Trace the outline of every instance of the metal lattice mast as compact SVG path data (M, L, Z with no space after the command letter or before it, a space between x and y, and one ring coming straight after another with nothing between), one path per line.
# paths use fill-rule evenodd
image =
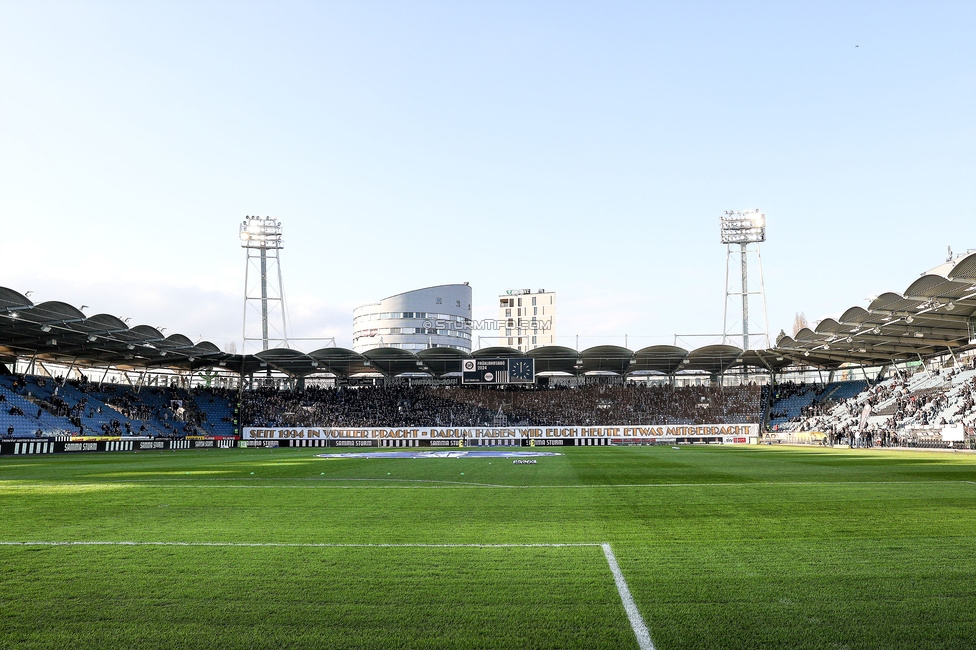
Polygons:
M242 353L246 354L248 343L260 341L262 350L268 350L272 342L288 346L286 306L282 280L279 252L283 247L281 222L275 219L249 215L240 226L240 240L246 254L245 285L242 344ZM261 337L249 336L248 317L250 311L260 313ZM280 316L281 330L274 325L276 309ZM257 271L258 281L252 282L252 267ZM269 282L269 266L275 267L271 277L277 280Z
M765 216L758 209L750 211L725 211L721 218L721 241L727 247L726 266L725 299L723 321L723 344L727 342L729 337L734 335L730 333L728 301L734 296L741 296L741 326L742 350L748 350L750 345L749 295L760 295L762 305L765 347L769 348L768 321L760 245L766 238ZM733 247L737 244L740 259L741 291L732 291L729 285L731 260L735 253ZM753 252L758 258L760 291L750 292L748 280L748 255Z

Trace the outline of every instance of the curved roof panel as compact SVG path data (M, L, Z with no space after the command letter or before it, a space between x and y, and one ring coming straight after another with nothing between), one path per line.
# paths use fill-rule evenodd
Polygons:
M787 367L793 363L792 359L781 352L766 350L759 350L751 349L743 352L739 361L742 365L755 367L777 372Z
M842 323L860 323L870 318L870 312L863 308L858 306L854 306L846 310L838 320Z
M220 348L211 342L207 341L200 341L193 346L198 351L203 354L217 354L221 353Z
M184 335L176 333L165 338L165 340L160 344L165 344L166 347L181 348L188 348L193 347L193 343L189 338Z
M972 292L972 286L970 282L962 282L951 280L939 275L925 275L914 282L905 290L905 295L921 299L937 298L958 299Z
M583 363L582 371L586 373L591 372L611 372L622 375L630 371L634 358L634 352L626 348L613 345L603 345L589 348L579 353Z
M815 331L817 334L830 333L836 333L845 331L844 327L840 325L837 321L831 318L825 318L816 326Z
M107 314L98 314L86 319L85 324L93 327L93 331L101 331L105 333L123 332L129 329L127 325L120 319L114 316Z
M887 292L880 295L872 301L868 308L869 312L876 312L880 311L885 312L905 311L913 309L920 301L907 299L901 295L893 292Z
M435 347L418 351L417 355L431 372L437 376L442 376L449 373L461 373L461 363L463 359L470 359L471 355L464 351L453 348L441 347Z
M7 312L33 308L33 303L27 297L9 288L0 287L0 312Z
M976 280L976 253L972 253L958 261L948 273L948 277L955 280L960 280L969 281Z
M631 372L657 372L668 375L674 374L680 367L682 363L690 352L680 347L668 345L655 345L638 350L635 354L635 362L631 367Z
M318 362L307 355L299 351L286 348L273 348L256 353L254 357L261 362L273 368L294 376L304 376L316 372L318 368Z
M36 305L31 309L21 313L20 317L25 320L40 323L50 324L59 323L68 323L80 321L86 318L83 312L72 306L66 303L57 301L48 301Z
M736 346L724 345L711 345L699 348L689 353L685 365L685 369L705 371L711 374L720 374L736 363L743 351Z
M142 338L149 340L164 340L165 338L162 332L151 326L145 325L138 325L131 328L129 332Z
M805 327L797 331L793 338L798 342L802 341L811 340L816 340L816 335L814 331L809 328Z
M260 369L260 363L253 355L231 354L224 354L217 364L226 368L243 376L250 375Z
M422 360L416 355L409 351L398 348L375 348L362 353L371 362L372 366L384 374L390 376L394 376L406 373L417 373L430 372Z
M473 352L472 356L479 359L488 358L505 358L520 357L524 354L513 348L500 346L498 347L494 347L484 348Z
M323 348L312 352L307 355L319 362L319 367L339 377L347 377L351 375L378 372L371 364L367 358L356 352L348 349L331 347L332 348Z
M558 372L572 374L576 374L579 369L580 361L579 353L574 349L562 346L542 346L528 351L527 356L534 359L536 373L543 373Z

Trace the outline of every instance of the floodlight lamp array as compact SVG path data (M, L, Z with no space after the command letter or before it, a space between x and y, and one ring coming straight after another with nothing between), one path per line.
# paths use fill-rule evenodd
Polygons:
M766 226L765 215L757 209L749 211L741 211L727 210L720 216L721 228L721 243L726 244L740 244L764 242L766 237Z
M240 226L240 238L242 247L247 248L272 249L283 249L281 222L275 219L255 216L247 216Z

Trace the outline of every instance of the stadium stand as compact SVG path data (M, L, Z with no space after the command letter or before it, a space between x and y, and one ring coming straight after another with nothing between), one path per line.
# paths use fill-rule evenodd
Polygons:
M184 389L95 384L32 376L0 376L0 435L6 435L11 425L15 437L56 434L173 437L192 435L235 435L234 404L240 396L242 426L427 427L450 426L532 426L642 424L740 424L761 422L764 393L759 385L724 388L594 384L577 387L517 387L484 389L455 386L371 386L285 390L262 388L241 392L206 388Z
M824 391L830 397L814 411L803 413L779 424L782 429L788 431L825 431L831 441L850 442L855 431L860 428L866 405L870 406L866 421L866 429L872 442L879 444L906 444L912 446L945 446L937 432L946 425L960 424L970 430L976 423L976 371L971 360L968 364L937 371L922 370L911 376L896 374L871 386L864 382L845 382L832 391Z
M41 435L90 435L180 437L188 435L234 435L232 417L234 406L226 392L195 389L193 395L183 389L150 387L138 388L113 384L100 386L92 383L26 375L0 375L0 435L7 437L33 437Z
M641 384L614 385L598 384L572 388L537 388L481 389L453 386L402 386L317 389L290 392L265 389L244 392L242 396L242 420L245 426L387 426L391 427L482 426L531 426L641 424L721 424L759 423L762 416L762 392L759 386L730 387L726 388L649 386Z
M846 381L844 382L832 382L825 385L815 384L797 384L789 382L776 387L774 403L770 412L769 427L778 427L820 414L824 414L833 404L850 398L858 394L868 386L866 381Z
M49 407L49 403L42 398L43 392L38 393L38 385L34 383L32 391L24 377L0 376L0 433L8 437L32 437L45 434L61 434L71 430L73 424L63 415L55 414Z

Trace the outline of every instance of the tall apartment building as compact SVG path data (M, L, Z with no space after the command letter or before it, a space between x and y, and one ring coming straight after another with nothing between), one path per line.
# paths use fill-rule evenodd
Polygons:
M556 292L548 292L543 289L535 291L529 289L507 290L504 295L499 296L499 335L501 344L525 352L542 346L555 344L556 304Z

